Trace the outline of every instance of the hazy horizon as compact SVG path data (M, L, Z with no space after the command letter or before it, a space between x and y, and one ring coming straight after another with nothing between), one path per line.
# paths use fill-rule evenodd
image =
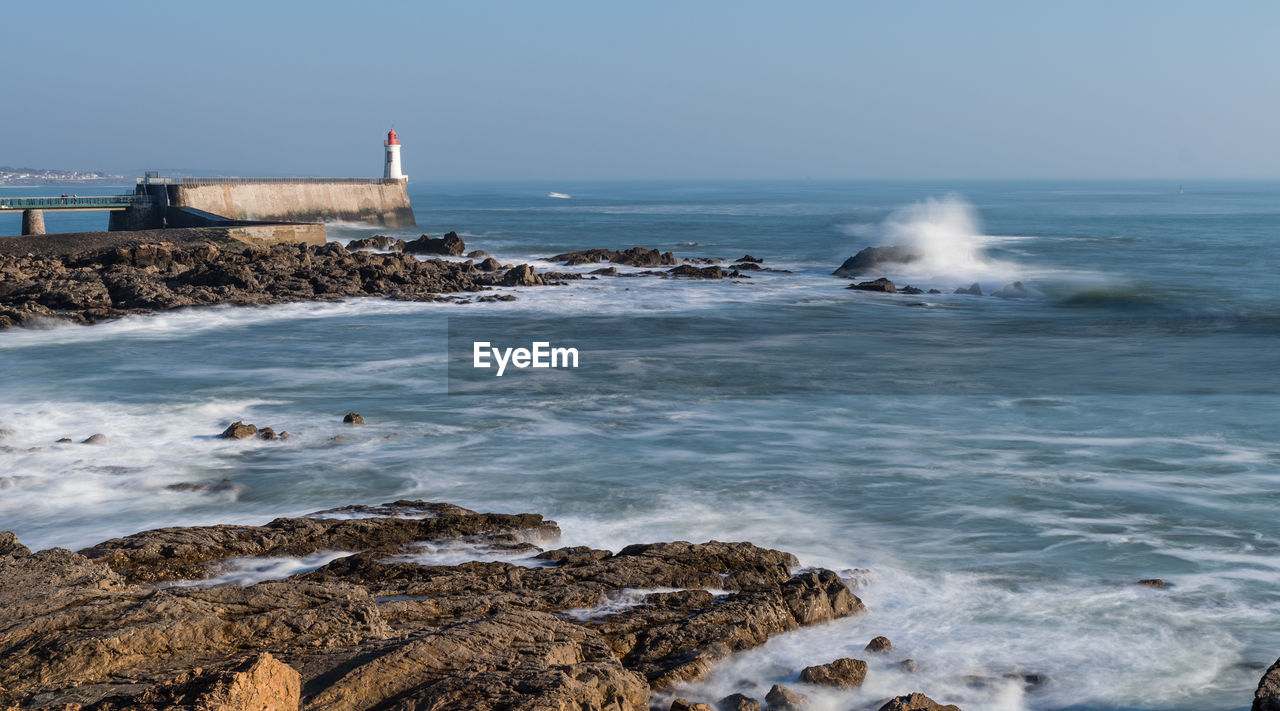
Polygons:
M935 2L900 5L816 2L779 6L756 2L613 6L582 2L453 4L382 3L367 9L332 3L269 5L231 2L210 9L181 5L127 11L85 3L13 7L5 13L11 27L29 29L10 37L12 110L0 115L0 165L132 173L145 166L210 174L376 176L381 172L381 140L394 124L404 144L404 167L411 180L652 180L657 179L1196 180L1280 178L1279 87L1280 50L1270 35L1280 23L1280 6L1264 2L1029 5L1000 1L965 7Z

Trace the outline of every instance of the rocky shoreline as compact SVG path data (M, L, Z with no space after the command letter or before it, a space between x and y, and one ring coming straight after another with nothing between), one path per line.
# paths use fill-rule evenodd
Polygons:
M459 300L444 295L491 290L495 286L534 286L556 282L555 275L535 275L527 265L498 265L494 259L480 265L437 258L419 259L411 254L352 251L335 242L317 246L278 244L270 247L228 240L203 240L192 242L155 242L59 253L0 253L0 329L57 320L86 324L128 315L213 304L264 304L374 296L412 300ZM448 255L462 241L453 235L437 240L425 237L415 242L420 254Z
M57 548L32 553L10 532L0 537L0 709L160 710L561 709L636 711L651 709L803 709L808 703L802 691L775 684L768 688L744 680L742 692L720 700L672 698L671 686L700 679L731 653L758 646L774 635L860 613L864 605L835 572L800 568L794 555L745 543L660 543L631 545L619 551L551 547L561 531L538 514L484 514L443 503L399 501L378 506L351 506L255 526L229 525L158 529L111 540L77 552ZM248 559L324 554L329 562L286 579L270 579L247 586L217 583L218 575ZM851 689L869 673L864 661L844 659L798 672L796 683ZM904 690L904 696L885 700L875 708L899 710L953 709ZM481 560L454 565L434 565L429 551L452 547L477 552ZM891 650L888 640L878 638L868 645L868 655Z

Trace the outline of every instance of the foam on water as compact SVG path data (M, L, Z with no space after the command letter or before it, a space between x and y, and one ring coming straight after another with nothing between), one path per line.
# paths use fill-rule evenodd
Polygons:
M1064 308L1075 279L1120 284L1164 303L1190 275L1227 288L1189 292L1202 313L1246 314L1254 329L1197 331L1195 339L1152 342L1167 349L1197 347L1235 367L1240 347L1274 337L1261 316L1275 311L1276 276L1268 271L1274 195L1244 205L1245 222L1151 202L1118 212L1087 197L965 188L991 225L960 201L920 201L937 188L791 188L782 196L732 185L709 195L681 186L613 195L607 185L566 185L574 201L547 201L545 186L518 193L415 192L422 227L378 232L404 237L465 227L464 239L508 264L591 247L661 246L679 255L733 259L747 251L795 274L754 273L740 284L651 278L582 280L558 287L510 290L519 300L492 304L414 303L378 299L168 312L96 325L0 331L0 455L0 530L14 530L27 545L78 547L152 527L220 523L254 524L342 505L422 498L484 511L542 513L560 524L564 544L618 550L631 542L737 540L794 552L804 565L844 571L870 607L866 615L788 634L729 660L686 696L715 701L745 679L794 685L801 667L853 655L877 634L892 638L896 653L874 659L865 690L844 695L806 688L822 707L839 711L914 689L970 710L1240 709L1280 647L1280 531L1276 527L1275 398L1240 395L1084 395L1070 389L948 397L877 391L875 352L848 349L879 334L921 336L887 352L908 377L939 363L923 358L945 338L976 349L996 322L1025 337L990 355L993 371L1042 357L1073 337L1122 336L1137 347L1175 331L1131 329L1131 292L1088 297L1089 307ZM650 317L654 325L689 318L700 338L668 343L662 330L618 370L560 391L447 395L445 319L495 314L524 317ZM830 270L864 245L905 241L932 246L938 257L892 279L947 291L980 279L986 291L1023 279L1047 298L1017 302L947 294L913 297L847 291ZM529 550L434 544L410 557L431 566L486 559L540 565ZM295 433L287 442L221 441L215 435L236 418ZM289 574L323 562L321 558L245 561L236 583ZM106 445L52 445L58 437L81 438L106 433ZM369 236L365 226L330 226L333 238ZM905 656L919 660L920 673L909 676L891 666ZM618 348L586 332L583 353ZM537 271L590 271L600 264L568 268L537 259ZM1014 673L1046 675L1035 689L1004 676ZM340 419L349 410L362 412L370 424L349 428ZM1133 584L1154 576L1170 581L1162 590Z
M248 586L271 580L279 580L318 569L335 560L352 555L351 552L322 551L310 555L297 557L253 557L229 559L218 564L218 574L199 580L176 581L170 585L176 587L201 587L228 584L240 586Z

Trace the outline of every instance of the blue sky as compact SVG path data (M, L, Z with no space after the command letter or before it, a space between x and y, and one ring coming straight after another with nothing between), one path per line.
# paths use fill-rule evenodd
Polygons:
M735 2L348 2L86 3L9 3L6 7L0 164L73 169L181 168L247 175L376 175L381 169L381 138L393 122L404 141L404 167L413 179L844 178L1277 178L1280 171L1280 3L1273 2Z

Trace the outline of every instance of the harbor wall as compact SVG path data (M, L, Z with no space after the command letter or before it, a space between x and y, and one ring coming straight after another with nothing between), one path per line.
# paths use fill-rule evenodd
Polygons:
M177 207L188 207L237 220L305 222L338 220L369 223L393 227L416 225L405 182L400 180L339 181L335 180L314 181L301 180L274 182L242 182L234 181L167 185L168 204Z

